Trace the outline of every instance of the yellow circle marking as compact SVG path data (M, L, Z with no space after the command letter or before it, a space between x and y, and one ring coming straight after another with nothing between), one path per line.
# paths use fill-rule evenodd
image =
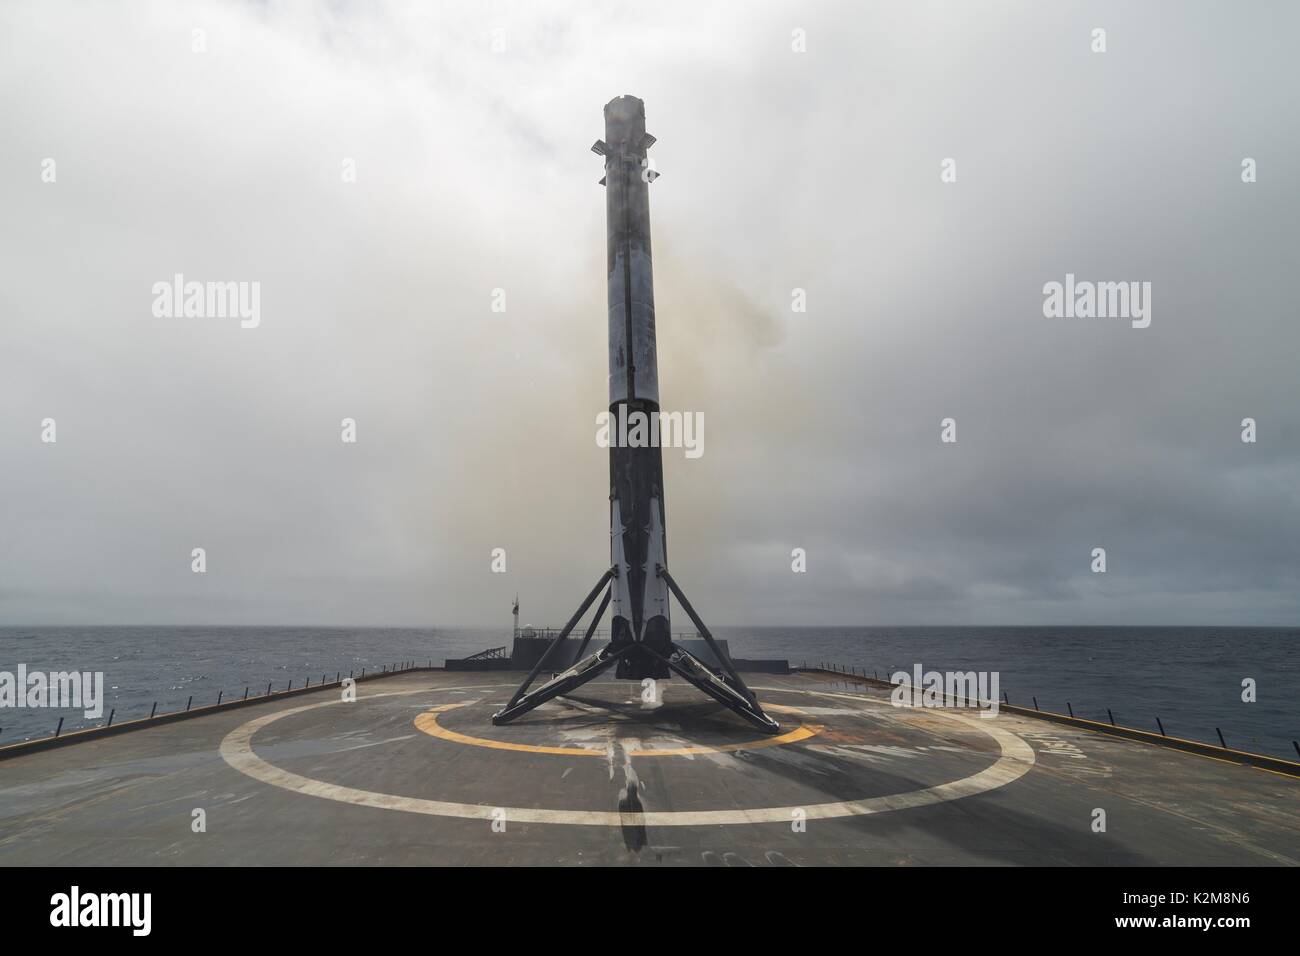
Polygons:
M416 717L414 724L418 730L435 737L456 743L499 750L555 755L605 758L609 755L607 747L597 744L578 746L553 746L535 745L470 736L443 727L438 720L439 714L467 705L468 700L433 707ZM779 736L761 738L753 741L713 746L698 745L694 746L630 750L627 755L634 758L674 756L690 756L758 749L786 744L813 737L823 729L820 725L807 724ZM778 705L767 705L767 709L795 713L799 709Z
M361 806L444 817L492 821L500 809L511 822L524 823L624 827L629 825L660 826L707 826L770 823L789 824L796 810L810 820L866 815L939 804L1001 788L1025 775L1035 765L1035 751L1018 735L954 711L935 709L930 712L987 735L999 745L999 756L992 765L968 777L907 792L851 800L800 806L722 809L693 811L645 811L637 812L505 807L412 797L353 788L303 776L272 765L253 752L252 739L259 730L285 717L339 704L335 699L272 712L251 720L229 732L220 744L220 756L235 770L261 782L294 793ZM892 707L889 702L846 694L786 687L754 688L843 700L874 706ZM440 687L368 695L360 700L440 691Z

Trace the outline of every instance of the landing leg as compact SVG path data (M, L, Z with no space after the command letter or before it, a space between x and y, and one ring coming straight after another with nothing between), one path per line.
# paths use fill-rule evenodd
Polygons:
M764 732L775 735L780 729L779 724L765 713L757 702L739 692L688 652L674 644L668 656L662 658L672 671Z
M511 709L522 700L534 680L555 651L567 637L607 583L616 576L617 570L613 566L605 572L575 613L537 661L502 713ZM584 649L597 622L608 602L608 592L582 645Z
M607 590L591 621L579 647L574 656L574 660L580 660L601 620L606 609L611 600L612 590Z
M620 657L634 645L628 645L616 651L607 646L595 654L575 664L570 668L535 690L520 697L492 716L492 724L497 725L505 724L551 699L571 692L594 678L615 664Z
M589 658L580 661L530 694L529 687L555 651L568 636L605 586L617 575L617 567L610 567L603 575L567 623L541 656L507 705L492 717L494 725L504 724L550 699L584 684L616 662L622 652L610 654L608 647ZM610 599L608 590L585 635L579 653L585 649Z
M716 675L690 654L674 644L668 657L664 658L670 668L702 691L725 705L767 733L777 733L780 725L763 711L756 698L745 684L728 656L724 653L665 567L657 564L656 573L662 577L730 679L724 680Z
M721 665L727 677L719 676L688 652L674 644L670 645L668 654L664 655L643 641L636 641L615 649L611 645L578 662L530 693L529 687L555 651L574 628L600 592L617 573L616 567L607 570L569 621L542 655L507 705L491 717L494 725L506 724L557 696L566 695L593 679L613 665L625 654L634 650L641 654L648 654L664 662L670 670L766 733L776 734L780 725L767 715L669 573L666 568L656 564L656 573L663 578ZM607 593L586 632L579 653L586 648L611 598Z

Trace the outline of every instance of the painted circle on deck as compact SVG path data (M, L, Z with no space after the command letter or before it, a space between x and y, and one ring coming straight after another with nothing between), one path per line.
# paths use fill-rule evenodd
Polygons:
M438 720L440 714L472 703L467 701L436 706L419 715L414 722L416 728L429 735L455 743L498 750L579 757L607 758L608 747L599 745L577 746L549 746L528 744L477 737L454 731L442 726ZM705 745L629 750L626 755L634 758L695 756L766 748L795 742L813 737L823 729L819 724L802 724L796 728L781 735L765 737L733 744ZM768 704L766 709L782 713L799 713L798 708Z
M251 741L257 732L282 718L340 704L342 700L328 700L262 715L230 731L220 745L221 756L232 768L262 783L300 794L368 807L439 816L490 821L502 810L508 822L619 827L628 826L706 826L790 822L800 810L808 820L839 818L928 806L987 792L1014 782L1030 770L1036 761L1033 749L1016 734L991 726L987 719L973 718L940 708L927 708L925 713L953 720L988 735L999 745L999 756L993 764L968 777L908 792L837 802L776 807L678 811L644 811L630 812L495 806L428 799L377 792L316 780L277 767L255 754ZM845 700L869 706L893 707L889 702L854 695L797 688L753 688L759 690ZM370 695L357 701L454 690L487 689L483 687L427 688Z

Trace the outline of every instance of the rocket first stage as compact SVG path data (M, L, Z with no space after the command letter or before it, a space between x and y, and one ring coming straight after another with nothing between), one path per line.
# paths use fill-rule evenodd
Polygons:
M637 445L610 443L610 566L538 661L505 708L493 715L493 724L505 724L555 696L567 694L614 665L619 679L681 677L767 733L776 733L780 726L767 716L668 571L661 450L657 444ZM604 107L605 137L590 148L605 160L605 175L599 182L606 187L608 291L609 411L612 420L624 420L638 412L654 420L660 412L648 186L658 175L649 165L646 152L656 139L645 131L645 104L634 96L619 96ZM584 635L572 666L529 694L529 687L547 662L603 591L604 595ZM718 661L713 669L671 641L669 594L674 596ZM582 657L607 607L612 606L611 643L590 657Z
M655 175L647 160L647 150L656 139L645 131L644 102L632 96L620 96L604 106L605 138L591 148L605 159L607 238L609 362L609 410L613 419L639 411L650 417L659 415L659 404L648 186ZM656 654L640 653L641 648L631 648L617 663L618 678L668 678L667 658L671 641L668 586L655 569L667 565L661 450L657 445L630 447L610 444L610 510L611 564L620 572L613 581L611 638L614 649L639 643Z

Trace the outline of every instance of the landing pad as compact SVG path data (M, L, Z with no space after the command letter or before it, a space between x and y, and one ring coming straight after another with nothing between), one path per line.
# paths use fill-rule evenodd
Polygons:
M448 748L469 747L473 759L515 763L522 772L546 780L564 763L569 806L505 805L491 775L443 780L449 799L370 790L346 783L347 771L310 777L277 765L257 753L257 737L271 728L292 735L295 718L312 726L326 708L350 708L358 704L327 700L252 719L224 738L220 753L233 768L261 782L300 794L393 811L508 822L602 826L702 826L800 822L913 808L971 796L1012 782L1033 767L1034 751L1024 740L964 711L931 710L902 721L889 701L811 689L755 688L756 692L802 704L766 700L768 709L786 716L796 726L777 737L759 737L711 702L641 701L639 685L612 681L588 685L583 695L549 702L518 724L492 728L489 718L508 685L460 690L405 690L369 697L369 703L409 708L413 700L451 698L423 709L413 720L414 727L429 736L433 759L455 760ZM893 750L931 757L922 768L925 786L884 773L840 775L836 790L853 796L826 802L823 780L842 759L869 764ZM768 802L751 805L730 791L717 792L726 805L710 807L711 779L737 760L766 762L773 772L768 783L754 794ZM652 760L667 785L692 797L685 809L642 810L640 768ZM611 781L622 783L623 803L616 811L598 807ZM666 698L678 691L659 685Z
M424 671L365 683L352 703L329 689L10 759L0 767L0 865L27 864L626 864L765 865L884 864L1294 864L1300 860L1300 782L1275 774L1008 714L989 719L965 710L895 708L884 694L810 675L756 675L750 686L781 725L781 734L767 737L681 681L661 681L658 700L642 700L639 683L599 680L501 727L489 720L518 685L514 674ZM201 808L207 830L194 833L191 822ZM1098 807L1106 812L1106 831L1093 829Z

